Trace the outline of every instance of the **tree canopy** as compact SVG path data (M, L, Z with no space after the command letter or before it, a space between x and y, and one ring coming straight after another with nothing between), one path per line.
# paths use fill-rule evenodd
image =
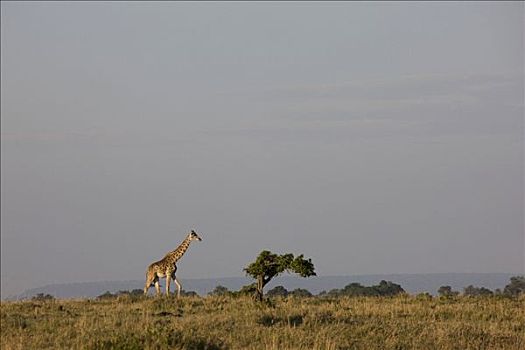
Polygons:
M249 264L244 270L248 275L256 279L256 291L254 295L257 300L262 300L264 286L273 278L284 272L295 273L302 277L306 277L315 276L314 266L310 259L305 259L303 254L294 257L294 255L289 253L281 255L273 253L267 250L263 250L258 256L255 261Z

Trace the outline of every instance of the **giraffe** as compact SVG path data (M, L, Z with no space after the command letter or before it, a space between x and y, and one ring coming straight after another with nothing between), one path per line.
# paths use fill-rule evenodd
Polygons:
M146 281L144 289L144 295L154 283L156 291L156 295L160 295L159 278L166 277L166 294L168 297L170 290L170 282L172 278L177 286L177 297L180 298L181 285L177 279L175 274L177 269L176 263L184 254L187 250L192 240L202 241L201 237L193 230L191 231L177 249L174 250L166 254L164 258L149 265L146 274Z

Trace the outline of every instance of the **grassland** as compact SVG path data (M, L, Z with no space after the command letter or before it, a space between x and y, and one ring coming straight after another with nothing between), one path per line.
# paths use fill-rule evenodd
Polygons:
M135 298L125 296L115 300L73 300L1 302L1 349L15 349L335 349L525 349L525 296L515 299L499 297L458 297L446 299L425 297L401 296L392 298L380 297L276 299L269 305L257 305L249 298L214 297L152 298Z

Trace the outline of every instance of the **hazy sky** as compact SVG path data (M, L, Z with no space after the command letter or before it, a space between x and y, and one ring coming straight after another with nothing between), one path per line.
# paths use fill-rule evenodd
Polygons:
M312 259L319 275L455 272L524 272L523 138L524 86L524 2L438 3L215 2L199 3L167 2L150 3L130 2L1 2L1 296L50 283L143 279L147 265L177 247L191 227L201 233L204 241L193 244L179 264L179 278L243 276L242 268L263 249L304 254Z

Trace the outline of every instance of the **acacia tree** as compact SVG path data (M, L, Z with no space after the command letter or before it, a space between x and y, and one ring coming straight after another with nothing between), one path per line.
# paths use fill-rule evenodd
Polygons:
M259 255L254 262L250 263L244 270L248 275L256 279L256 290L253 297L260 302L263 298L263 287L269 283L271 279L286 271L295 273L303 277L315 276L314 266L310 259L304 259L302 254L296 257L292 254L288 254L278 255L264 249Z

